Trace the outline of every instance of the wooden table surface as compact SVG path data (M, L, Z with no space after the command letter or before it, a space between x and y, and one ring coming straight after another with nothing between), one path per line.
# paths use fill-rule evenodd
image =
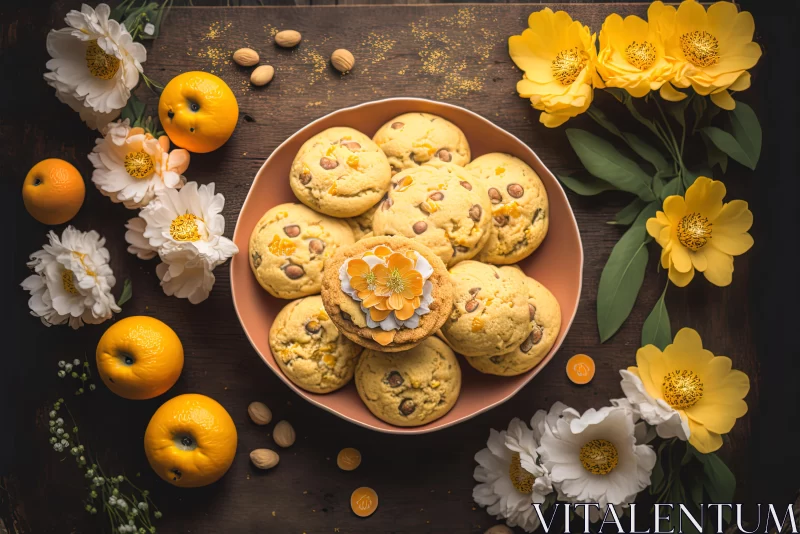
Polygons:
M629 199L615 192L588 199L569 194L581 231L586 257L582 302L570 333L553 361L511 401L470 421L433 434L409 437L378 434L341 420L299 399L268 369L247 342L232 307L227 264L215 271L217 281L209 299L198 306L161 294L153 262L142 262L126 252L123 223L135 214L101 196L88 181L92 167L86 157L96 138L43 82L46 34L76 2L60 1L45 9L26 7L3 12L2 145L4 180L13 210L4 210L4 228L10 230L12 268L5 277L3 300L16 348L3 363L5 409L0 477L0 518L10 533L93 532L99 527L83 510L84 480L71 461L65 461L48 446L47 412L52 401L63 395L77 418L83 440L110 469L139 477L166 515L157 524L159 532L241 533L258 532L480 532L497 522L472 502L474 454L484 446L490 428L503 429L513 416L526 420L558 399L580 410L607 405L610 398L621 397L618 370L633 364L643 322L663 288L666 273L657 271L654 247L640 298L628 321L612 340L600 345L595 322L596 289L603 264L622 230L606 223ZM237 215L256 171L277 145L307 122L344 106L392 96L426 97L458 104L483 115L528 143L554 172L574 171L580 166L561 129L545 129L526 100L518 98L514 89L520 74L507 55L506 38L526 28L526 18L538 5L432 5L428 6L173 8L143 67L150 77L163 82L188 69L211 71L229 82L239 101L241 119L229 144L212 154L193 155L187 179L215 185L225 196L226 235L232 235ZM169 323L181 337L186 351L184 372L175 387L159 399L135 402L116 397L102 386L80 398L71 398L72 386L56 378L56 361L92 356L104 326L46 328L27 314L27 296L17 285L27 275L26 257L44 243L48 229L26 215L17 188L31 164L46 157L63 157L77 166L87 180L87 202L72 223L81 230L96 229L107 238L119 294L124 279L133 280L133 297L118 317L147 313ZM790 451L792 424L777 425L776 409L789 416L798 410L784 387L774 387L790 357L792 323L773 306L785 291L797 291L796 281L777 287L775 277L791 280L776 229L793 221L775 207L798 190L793 181L777 177L794 163L780 155L777 142L793 143L794 130L788 139L766 131L760 179L732 162L726 178L730 197L750 200L756 217L754 250L736 260L733 285L719 290L698 279L687 289L670 288L667 297L673 332L686 325L699 330L708 349L727 356L751 377L750 413L738 422L721 452L740 481L736 500L751 504L770 494L788 502L795 478L765 487L763 470L779 461L774 454ZM166 399L185 392L199 392L217 399L231 413L239 432L238 456L229 472L218 484L188 491L171 487L153 475L143 454L142 437L151 414ZM248 461L249 450L274 446L268 430L251 424L245 408L253 399L267 403L277 420L288 419L299 435L276 469L259 473ZM230 62L231 51L243 46L253 47L277 70L273 83L261 89L249 86L247 71ZM645 15L646 5L556 4L596 30L609 12ZM589 386L570 384L563 369L568 356L585 351L597 361L597 375ZM797 108L791 102L782 111L759 105L758 92L780 98L779 90L755 72L755 88L741 97L764 111L762 125ZM371 486L381 497L374 516L360 520L349 510L349 494L358 486ZM344 77L326 63L331 51L344 46L357 57L356 69ZM364 462L355 472L341 472L335 465L336 452L347 445L361 450ZM305 39L296 50L275 49L270 37L279 28L299 29ZM787 29L788 21L772 13L756 20L760 31ZM625 115L611 98L597 92L599 105L622 119ZM788 53L778 42L762 61L761 70ZM760 185L771 168L783 194ZM587 117L579 117L568 125L598 130ZM157 100L143 88L137 93L153 105Z

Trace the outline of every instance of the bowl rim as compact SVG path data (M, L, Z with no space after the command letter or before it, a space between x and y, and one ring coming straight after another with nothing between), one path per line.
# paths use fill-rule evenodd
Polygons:
M232 303L241 327L249 342L264 364L298 395L313 405L361 427L386 434L419 435L446 429L471 419L492 409L510 400L523 388L529 384L553 358L563 343L574 321L580 302L582 291L585 256L579 228L571 205L561 184L532 148L516 136L485 117L464 107L431 99L415 97L391 97L382 99L368 101L335 110L319 117L304 125L275 148L257 171L237 216L233 237L234 242L241 229L239 223L243 213L251 199L251 192L256 179L268 165L280 148L301 136L307 128L332 116L360 108L392 101L398 101L410 103L418 102L450 108L470 115L493 126L518 142L550 175L557 188L553 191L547 190L548 196L559 195L566 204L579 247L579 279L575 302L575 310L564 328L564 334L558 342L553 345L547 355L530 372L530 376L523 381L506 396L469 414L437 426L424 425L420 427L399 427L381 428L346 415L309 396L282 373L269 364L254 342L243 321L236 301L234 288L235 280L233 266L239 255L234 256L229 267Z

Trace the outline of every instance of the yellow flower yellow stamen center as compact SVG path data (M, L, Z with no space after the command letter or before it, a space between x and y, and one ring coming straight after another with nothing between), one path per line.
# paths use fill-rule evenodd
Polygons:
M533 485L535 481L535 476L530 473L521 466L520 454L514 451L509 468L509 477L514 487L521 493L527 495L531 494L533 490Z
M702 398L704 389L703 384L698 376L694 372L686 370L677 370L669 373L665 376L662 386L662 391L664 399L669 405L676 409L687 409L693 406Z
M720 58L718 40L710 33L704 30L689 32L681 35L679 39L681 48L686 58L694 65L700 67L709 67L718 63Z
M702 216L698 213L691 213L681 218L678 224L677 231L678 240L682 245L691 250L696 252L706 245L712 234L712 224L707 218Z
M654 45L647 40L640 42L634 41L626 47L625 52L628 62L635 67L643 71L649 69L654 63L656 59L656 49Z
M115 76L120 67L120 60L112 55L108 54L97 44L97 40L91 40L88 44L85 54L86 63L90 74L100 79L109 80Z
M193 214L188 213L179 216L172 221L170 227L170 235L177 241L187 241L191 242L198 241L200 238L199 229L196 221L198 218Z
M583 51L579 51L577 47L572 47L574 48L562 50L551 63L551 68L554 78L564 85L569 85L573 83L585 66L587 61L587 54Z
M406 284L401 273L400 273L399 269L395 268L390 271L390 272L386 282L386 287L393 293L400 293L404 291Z
M144 179L150 176L154 171L155 165L152 157L144 151L142 150L135 152L131 152L126 155L124 159L124 164L126 172L132 177L136 179Z
M74 284L74 273L70 270L66 269L61 273L62 283L65 291L71 294L76 295L78 294L78 291Z
M618 464L618 453L616 447L610 442L604 439L596 439L588 442L581 447L579 455L580 460L584 468L589 472L596 475L606 475L612 471Z

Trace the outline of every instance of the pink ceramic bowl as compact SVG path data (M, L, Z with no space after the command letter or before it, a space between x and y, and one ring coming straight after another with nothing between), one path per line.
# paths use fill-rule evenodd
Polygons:
M553 175L530 148L514 136L473 112L454 105L416 98L391 98L362 104L334 112L310 123L282 143L265 162L257 174L241 210L234 233L234 240L241 252L231 261L231 280L233 303L245 333L264 362L296 393L310 402L356 424L382 432L401 434L415 434L431 432L465 421L508 400L524 386L552 359L570 328L579 304L583 265L583 252L578 227L564 191ZM278 204L297 201L290 188L288 178L291 163L302 144L313 135L333 126L350 126L372 136L380 126L397 115L414 111L433 113L452 121L463 130L471 146L473 158L491 152L505 152L521 158L539 174L547 190L550 206L550 223L548 235L538 250L519 265L525 272L545 285L559 301L562 313L561 331L552 349L539 365L525 374L514 377L500 377L481 374L466 363L462 363L463 381L460 397L450 412L443 417L424 426L409 428L396 427L377 419L360 400L353 383L336 392L325 395L310 393L300 389L284 376L270 351L267 335L274 318L288 301L274 298L261 288L252 273L248 261L248 245L252 230L265 211Z

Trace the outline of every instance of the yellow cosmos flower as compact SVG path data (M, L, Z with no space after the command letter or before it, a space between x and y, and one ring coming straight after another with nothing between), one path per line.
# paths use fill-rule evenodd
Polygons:
M660 89L673 75L674 65L665 58L664 34L673 31L676 9L671 6L665 6L661 1L655 1L648 9L648 22L636 16L629 16L624 19L616 14L609 15L604 22L599 35L600 49L597 60L597 70L607 86L623 88L634 97L643 97L651 91Z
M694 0L686 0L678 7L675 19L675 30L666 42L666 53L676 64L676 74L671 83L680 88L692 87L700 95L711 95L711 100L719 107L730 110L735 108L735 102L727 90L740 91L750 87L750 75L747 71L755 65L761 56L761 47L753 42L754 20L749 12L740 12L732 2L718 2L706 9ZM669 93L679 93L665 84L661 95L669 99Z
M593 85L602 87L602 82L596 74L595 65L596 60L595 37L587 27L572 19L565 11L553 12L549 7L529 15L528 27L522 34L509 37L509 53L516 65L524 71L523 79L518 82L517 91L522 98L529 98L533 107L544 112L540 116L540 122L549 127L557 127L569 119L587 110L593 99Z
M702 453L706 454L718 450L722 445L721 435L730 432L737 419L743 417L747 411L747 405L744 399L749 390L749 378L745 373L732 369L732 362L728 357L715 355L704 349L699 335L694 329L684 328L677 333L672 344L667 346L663 352L653 345L648 345L639 349L636 356L637 367L631 367L627 370L640 378L648 394L654 398L664 400L687 421L690 430L689 443Z
M696 270L703 272L707 280L718 286L727 286L732 282L733 257L744 253L751 248L754 242L748 231L752 225L753 217L746 201L738 200L722 203L727 190L722 182L699 176L692 186L688 188L684 197L676 195L667 197L663 204L663 211L658 211L656 217L648 219L646 226L648 232L662 247L661 261L662 267L669 270L669 279L677 286L684 287L691 281Z

